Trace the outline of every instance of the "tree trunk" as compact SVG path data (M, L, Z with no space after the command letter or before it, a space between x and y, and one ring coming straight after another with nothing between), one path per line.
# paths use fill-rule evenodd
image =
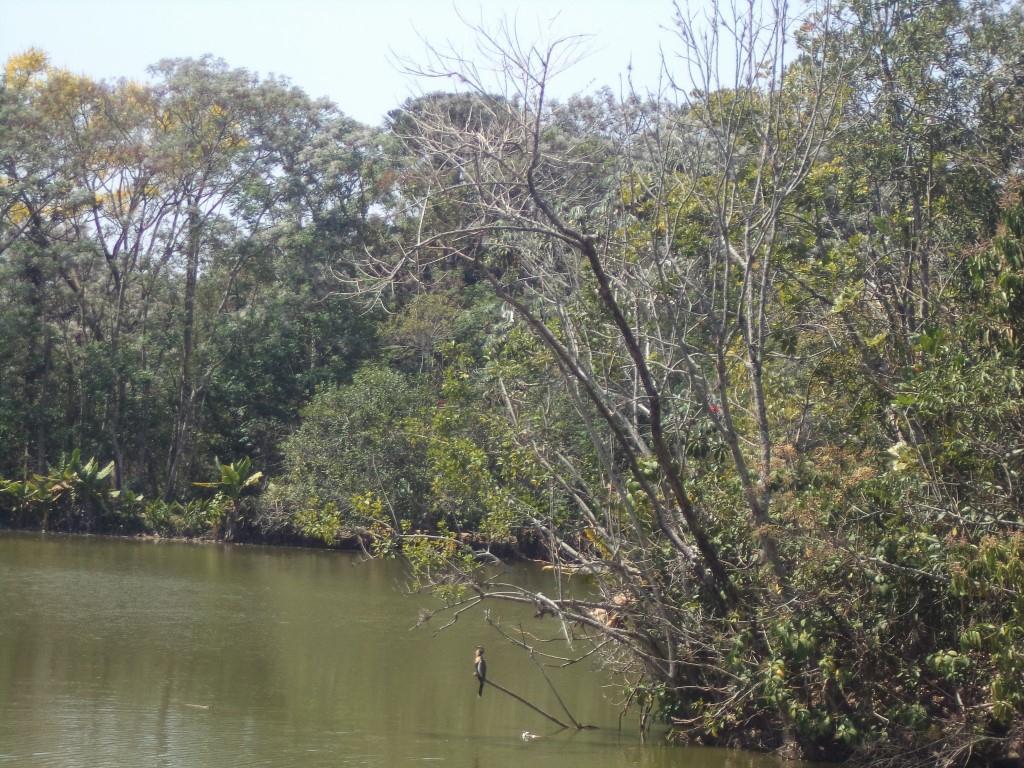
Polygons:
M187 447L193 407L193 371L195 297L198 273L200 242L200 216L196 203L191 203L188 212L188 231L186 253L186 276L182 324L182 349L178 401L171 444L169 452L165 496L169 501L176 493L182 458Z

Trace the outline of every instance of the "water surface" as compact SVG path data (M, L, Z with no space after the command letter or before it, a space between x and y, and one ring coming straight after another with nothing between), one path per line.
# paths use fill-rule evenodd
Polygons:
M478 698L472 671L473 647L485 643L492 677L557 715L557 705L540 674L521 653L501 641L479 612L465 614L454 626L440 633L413 625L429 598L407 595L400 565L332 552L0 533L0 768L130 768L137 765L170 768L373 766L507 766L593 768L689 766L693 768L774 768L778 761L741 752L686 749L638 742L635 720L628 715L620 732L618 693L587 665L550 673L561 694L579 720L601 726L597 731L554 733L545 720L491 688ZM555 635L551 619L538 626L528 611L496 605L490 615L509 629L517 625ZM524 743L523 730L543 737Z

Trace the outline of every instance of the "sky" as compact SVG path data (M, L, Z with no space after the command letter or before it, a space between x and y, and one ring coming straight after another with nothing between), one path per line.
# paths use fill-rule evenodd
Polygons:
M425 40L471 53L475 44L471 31L460 17L492 27L503 18L514 20L522 39L544 43L565 35L589 35L583 44L584 58L552 82L553 94L560 98L608 85L617 91L623 86L629 66L633 82L642 90L655 88L660 72L660 48L672 49L672 0L370 0L0 0L0 60L35 46L49 54L51 64L99 79L146 79L146 67L163 58L200 56L209 53L253 72L285 76L311 96L331 98L347 115L374 126L407 97L443 87L438 83L417 81L401 71L395 60L425 61Z

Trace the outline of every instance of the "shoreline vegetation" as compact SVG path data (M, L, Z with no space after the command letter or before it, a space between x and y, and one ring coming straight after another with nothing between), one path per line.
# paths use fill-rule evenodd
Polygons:
M576 37L528 44L509 21L476 27L479 59L429 45L413 71L448 89L408 99L372 128L276 77L262 77L210 56L156 62L149 83L99 81L57 68L37 49L10 57L0 79L0 524L14 528L330 542L364 530L373 555L405 557L417 586L437 592L445 606L428 617L440 629L499 600L533 607L551 636L495 631L528 654L542 656L547 638L572 639L577 655L548 663L601 660L645 722L664 721L679 742L752 746L793 756L905 768L1020 765L1024 748L1024 17L1021 6L989 0L821 0L790 16L787 4L677 6L663 91L650 93L600 91L554 102L547 86L580 52ZM512 541L549 561L556 587L545 592L504 582L489 564L517 554L486 543ZM586 600L558 587L565 575L586 573L594 593Z
M300 531L284 531L262 532L241 528L234 538L229 540L220 535L216 526L202 532L187 532L168 529L150 530L143 527L141 518L111 527L89 529L61 528L45 528L40 525L0 523L0 532L94 537L142 541L165 541L186 543L276 547L283 548L362 553L372 557L376 551L392 551L394 546L390 543L375 540L373 532L367 528L339 530L329 542ZM471 548L484 559L514 563L532 563L548 571L553 567L540 539L530 530L525 530L518 538L514 533L499 540L493 540L478 533L464 533L451 535L453 540ZM561 565L561 569L568 574L576 573L571 565ZM412 532L409 537L426 536L425 532Z

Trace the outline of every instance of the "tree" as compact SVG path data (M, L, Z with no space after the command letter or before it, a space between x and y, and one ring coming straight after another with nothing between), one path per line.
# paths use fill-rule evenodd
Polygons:
M8 62L0 107L5 116L0 143L0 268L3 272L4 386L19 407L0 413L0 430L7 437L4 470L43 471L61 450L78 449L115 459L115 483L171 497L184 492L188 475L215 455L253 454L261 463L277 461L276 446L320 381L336 382L349 375L371 337L367 319L347 310L343 299L332 295L331 273L351 250L371 241L380 218L373 205L388 194L379 147L372 133L345 118L330 103L312 100L282 80L263 80L211 58L163 62L154 69L155 85L95 82L49 66L43 54L31 51ZM239 361L242 343L267 348L280 328L279 351L292 350L286 367L266 358L276 368L261 379L255 361ZM238 404L238 388L251 371L247 385L262 386L278 408L271 414L252 414ZM234 439L240 421L247 434Z
M416 176L409 218L415 238L363 262L363 289L376 297L414 275L429 286L440 266L459 259L503 301L530 341L508 358L490 358L478 373L507 412L509 435L560 487L547 515L523 511L520 520L544 538L556 566L596 574L600 598L575 599L563 585L557 598L490 580L454 556L448 577L463 588L456 610L491 599L521 600L559 618L563 629L619 649L618 659L684 732L705 740L739 732L770 744L782 734L812 754L838 755L912 731L921 720L904 708L914 674L936 688L959 680L957 690L921 705L925 720L946 722L965 695L982 708L984 672L969 680L945 652L960 640L944 628L952 595L946 575L975 568L986 534L976 527L947 559L937 542L961 535L939 490L948 480L908 483L898 476L915 453L923 475L937 477L923 426L890 411L916 353L935 341L925 324L937 319L933 280L952 288L963 276L934 254L963 245L965 233L932 227L927 176L908 171L901 210L904 270L891 271L892 258L866 260L825 242L834 223L859 247L880 218L845 215L834 185L844 178L840 152L864 129L856 108L873 98L847 8L824 5L795 21L780 6L708 11L708 25L679 12L683 70L673 81L681 103L630 98L601 110L554 108L545 98L549 78L565 62L566 44L531 49L507 26L480 38L485 66L434 50L426 74L453 77L468 93L417 101L391 124L414 154L407 174ZM981 744L997 753L1009 743L994 733L974 738L950 730L946 756L962 755ZM887 469L876 459L902 430L917 436ZM868 319L896 305L892 349ZM571 413L589 444L583 447L560 430L558 413ZM889 168L894 158L875 146L858 167ZM1003 626L1016 625L1011 600L995 609ZM877 303L858 314L862 278ZM1017 705L1004 697L998 707L1006 723ZM937 631L913 636L913 622L924 620ZM867 505L874 529L850 509ZM984 216L973 212L961 221L983 227ZM995 670L992 655L970 668ZM904 14L894 3L871 12ZM967 625L989 620L960 612ZM948 60L934 71L961 71ZM888 356L906 342L904 359ZM1015 391L1005 376L997 391Z
M415 143L424 156L430 194L419 202L425 212L452 193L471 203L472 221L416 243L416 254L430 259L448 250L480 266L496 291L522 316L614 435L621 456L650 502L659 531L699 574L708 569L713 587L729 603L735 602L736 591L706 530L703 515L679 476L685 465L668 440L665 425L681 404L702 406L728 441L755 525L760 528L766 556L781 579L783 569L768 527L767 486L771 446L762 379L774 243L783 206L805 177L828 132L836 99L828 100L824 65L814 68L811 54L804 63L815 89L783 84L783 48L787 21L779 11L765 34L750 17L729 20L746 27L738 42L742 67L731 89L723 89L707 66L718 57L717 49L703 50L687 21L682 26L692 63L703 71L704 101L667 114L633 111L646 130L612 135L615 180L603 187L578 183L577 173L594 162L595 144L555 135L545 97L547 78L558 65L559 46L543 50L517 48L508 29L484 40L514 91L495 99L474 72L439 54L432 75L457 74L475 92L474 119L452 122L450 110L424 104L405 118L416 126ZM760 447L758 480L752 479L730 409L736 399L726 360L729 344L740 335L751 385L742 400L753 409ZM687 206L698 206L716 230L699 262L684 273L666 220ZM578 322L605 321L615 341L611 354L627 361L628 375L614 382L593 369ZM610 229L592 233L576 225L579 209L613 217ZM558 315L558 332L540 315L535 297L543 297ZM685 315L663 311L667 299L683 296L692 304ZM573 290L592 291L590 306L570 304ZM679 382L698 392L674 399ZM490 258L511 264L499 278ZM585 279L568 265L573 258L585 268ZM647 199L620 205L614 195ZM652 137L659 142L653 154L643 143ZM717 296L718 305L701 305L707 295ZM651 460L656 477L640 465ZM755 115L766 129L755 130Z
M349 384L322 389L303 411L302 425L284 443L285 471L279 494L291 511L300 514L326 508L337 522L336 532L340 532L343 523L349 527L370 527L376 514L367 508L378 509L400 530L432 527L426 504L428 481L423 470L426 461L421 416L421 396L416 385L398 372L372 365L361 368Z
M422 155L420 218L457 200L468 212L454 229L421 237L409 255L430 264L451 254L468 261L527 325L568 381L603 464L600 479L571 470L564 491L576 498L598 545L590 556L615 573L655 584L667 578L641 565L663 541L673 552L667 563L673 582L688 570L691 595L702 594L717 611L738 610L740 589L726 564L716 525L688 485L686 452L674 435L709 417L731 449L734 473L750 511L750 524L780 588L785 576L768 509L772 437L763 390L763 370L776 233L784 205L805 177L832 123L823 63L809 54L805 66L816 90L802 90L782 78L786 18L778 11L765 37L752 18L731 20L748 26L737 42L744 67L730 91L705 86L703 100L684 109L650 110L636 104L622 105L626 119L600 142L558 131L544 91L563 48L522 49L508 28L483 40L510 90L495 97L473 68L436 52L434 75L455 75L471 87L467 118L454 121L445 101L421 103L395 124L415 127L405 137ZM652 663L660 675L679 685L682 672L671 640L656 641L670 623L664 602L652 611L656 624L626 641ZM698 207L714 229L713 236L690 252L681 252L671 220L687 207ZM750 408L759 452L759 477L753 478L733 408ZM728 359L734 340L740 337L750 385L736 388ZM617 507L636 524L631 537L617 520L611 527L596 512L599 507ZM692 35L685 38L696 66L710 64L697 41ZM571 617L593 625L578 609ZM595 179L594 166L610 176ZM588 215L600 229L586 228ZM754 114L766 128L755 130Z

